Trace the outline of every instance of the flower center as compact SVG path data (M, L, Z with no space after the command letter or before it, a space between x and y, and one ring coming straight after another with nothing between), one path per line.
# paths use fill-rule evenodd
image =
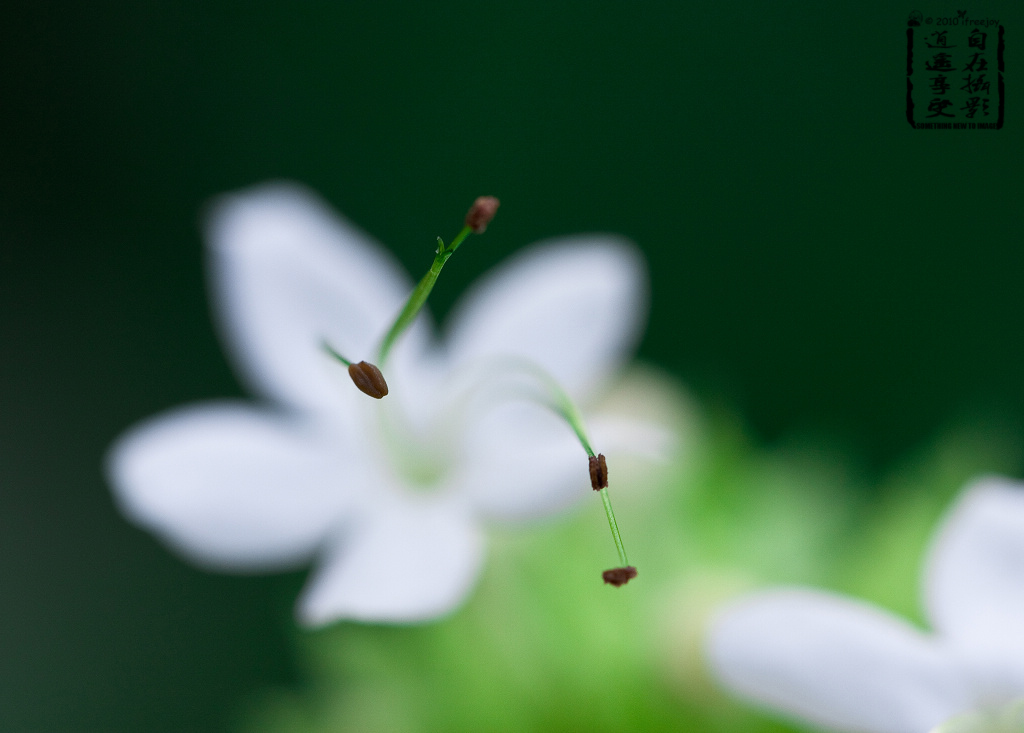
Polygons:
M378 442L384 453L384 464L388 466L403 487L416 493L433 493L441 490L452 469L453 459L447 433L433 425L428 429L419 428L411 422L401 409L399 400L385 401L370 406L375 416L372 421L379 438Z

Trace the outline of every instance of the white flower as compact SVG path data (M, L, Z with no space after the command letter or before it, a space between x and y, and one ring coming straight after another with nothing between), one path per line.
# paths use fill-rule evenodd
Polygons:
M380 340L413 286L388 255L305 190L290 185L271 185L227 197L215 209L208 229L212 293L223 336L243 378L267 403L209 402L159 416L127 432L110 451L108 473L123 512L204 567L238 572L298 567L315 558L317 566L298 604L299 619L314 625L341 618L396 622L423 620L451 611L466 596L478 573L484 552L479 520L531 517L558 509L590 494L586 457L566 425L538 404L509 399L508 355L530 360L551 373L577 402L594 396L623 362L639 335L645 307L643 263L633 247L611 237L580 237L533 247L479 283L457 306L441 350L424 314L397 344L383 368L392 393L379 402L357 391L344 368L323 352L323 339L353 360L374 360ZM650 444L664 434L636 422L592 421L596 446L611 454L626 443Z
M833 730L872 733L925 733L959 713L1000 708L1024 696L1024 485L989 477L967 488L937 532L930 547L924 578L924 605L933 633L925 633L880 608L837 595L808 589L783 589L753 595L726 608L712 625L706 649L712 669L723 683L743 696Z
M1021 733L1024 729L1024 700L1018 700L1008 705L959 715L935 729L932 733Z

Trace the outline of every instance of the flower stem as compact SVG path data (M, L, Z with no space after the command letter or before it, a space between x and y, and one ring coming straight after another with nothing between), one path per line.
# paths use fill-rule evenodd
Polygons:
M471 227L467 225L460 232L450 246L446 247L441 239L438 239L439 245L433 262L430 268L411 293L403 308L387 333L381 344L377 362L379 366L383 366L390 351L396 340L411 324L425 303L436 282L441 270L448 259L471 232Z
M569 396L553 377L537 365L526 360L509 360L508 365L519 369L534 377L545 386L551 399L549 407L565 419L575 433L588 456L594 459L595 455L586 432L581 413ZM615 545L623 567L629 566L628 560L606 486L599 490Z

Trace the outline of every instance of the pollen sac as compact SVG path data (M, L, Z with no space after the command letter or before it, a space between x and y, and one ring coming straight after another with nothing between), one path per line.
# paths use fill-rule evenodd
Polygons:
M465 225L471 228L474 233L479 234L483 233L488 225L495 215L500 203L498 199L492 196L482 196L477 198L466 215L465 221Z
M602 576L605 584L609 584L615 587L619 587L626 584L630 580L638 576L638 570L633 566L627 566L625 567L615 568L603 571Z
M380 399L389 393L387 384L380 370L374 365L364 361L351 364L348 368L348 372L352 380L360 391L376 399Z
M589 469L592 487L595 491L608 487L608 471L604 454L589 457Z

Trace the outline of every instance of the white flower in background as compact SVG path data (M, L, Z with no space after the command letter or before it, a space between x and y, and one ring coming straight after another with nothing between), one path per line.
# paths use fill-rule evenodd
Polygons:
M980 711L974 711L958 716L935 729L932 733L1021 733L1024 729L1024 700L1019 700L1006 706Z
M316 625L343 618L393 622L424 620L452 610L466 597L485 555L480 520L525 518L555 511L590 494L587 460L569 427L550 410L515 397L509 385L523 377L510 365L523 358L547 370L579 405L598 395L625 360L640 334L645 308L643 265L634 247L608 236L568 238L528 249L477 284L455 308L441 348L424 312L395 346L384 369L391 393L378 402L355 390L346 370L320 347L324 340L355 360L371 358L413 285L388 254L299 186L271 185L224 198L215 209L208 229L213 298L222 333L242 377L267 403L228 401L199 404L156 417L129 431L113 448L107 465L122 511L201 566L230 571L273 570L317 563L297 608L301 621ZM633 447L645 451L665 446L665 433L638 420L591 420L594 443L610 455Z
M977 728L978 721L1009 720L1021 712L1012 702L1024 698L1024 484L988 477L970 486L947 515L931 544L924 577L924 605L933 633L926 633L882 609L834 594L807 589L783 589L751 595L726 607L713 623L705 646L710 664L719 681L741 695L832 730L868 733L925 733L965 711L975 711L939 730L994 732L1000 727Z

